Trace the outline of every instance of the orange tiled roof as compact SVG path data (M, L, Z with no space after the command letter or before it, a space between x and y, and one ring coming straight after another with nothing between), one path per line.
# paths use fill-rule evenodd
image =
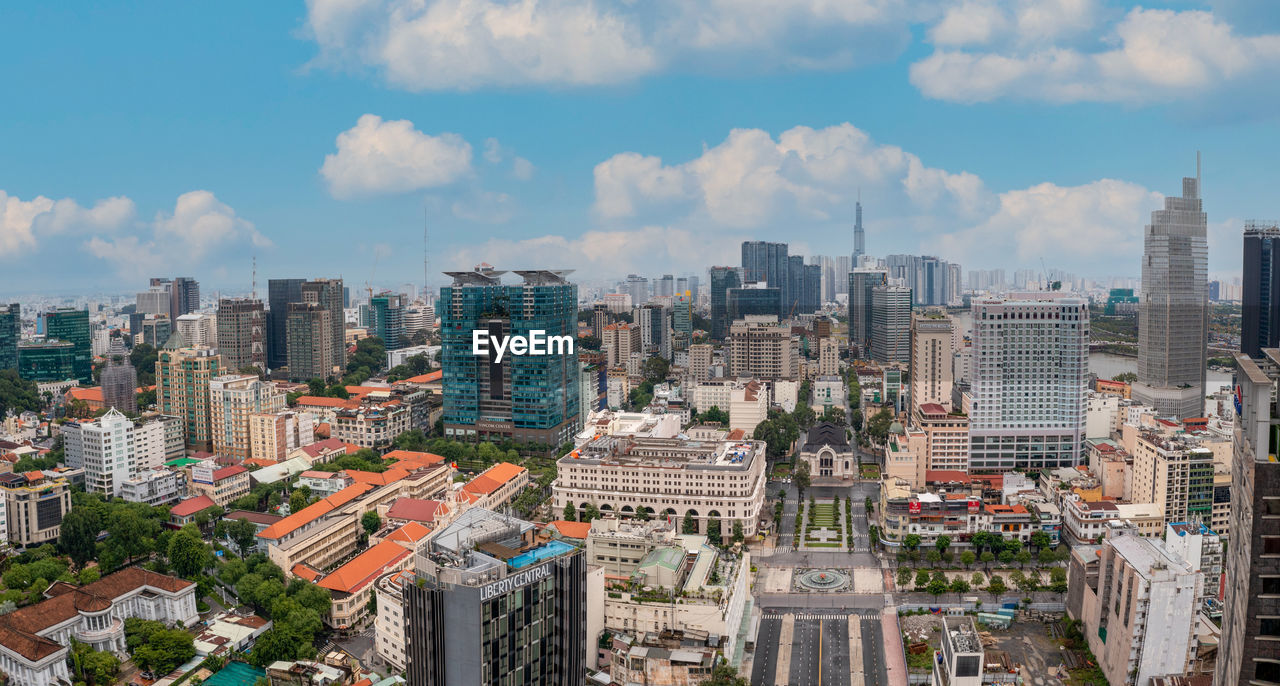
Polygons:
M415 544L430 534L431 530L415 521L410 521L387 536L385 540L395 542L411 550L415 549Z
M435 464L444 462L446 458L442 456L427 452L403 450L398 449L385 453L382 457L386 459L396 460L404 462L419 463L425 465Z
M316 425L314 429L314 436L327 439L331 434L331 429L328 423L323 422Z
M442 377L442 370L437 370L406 379L407 383L426 384L441 381Z
M585 540L588 536L591 526L591 522L579 522L564 520L556 520L549 523L556 528L562 536L569 538L580 539Z
M258 537L266 539L279 539L373 489L372 485L364 483L358 483L345 488L330 496L314 503L268 527L258 534Z
M266 467L278 464L279 461L262 458L247 458L241 463L246 466L253 466Z
M403 479L409 475L409 471L398 467L393 467L381 473L347 469L343 471L357 483L362 483L380 486L394 483Z
M73 400L79 400L87 402L105 402L103 393L101 387L72 387L67 390L67 394Z
M474 496L489 495L500 488L502 484L489 477L482 473L463 486L463 491Z
M395 542L387 540L372 547L349 561L320 580L317 585L330 590L345 593L353 593L360 590L386 571L388 567L402 560L411 554L409 550Z
M319 577L321 573L312 567L303 563L297 563L290 570L292 574L307 581L313 582Z
M205 494L197 497L188 499L180 502L172 507L169 515L183 517L193 515L209 508L213 507L217 504Z
M354 409L360 406L359 400L315 396L300 396L297 401L297 405L315 407L348 408Z

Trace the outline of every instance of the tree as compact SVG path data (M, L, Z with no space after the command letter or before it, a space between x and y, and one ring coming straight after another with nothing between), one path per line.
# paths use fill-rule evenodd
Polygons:
M0 418L7 417L10 413L17 414L26 411L39 411L43 406L36 382L20 378L16 369L5 369L0 371Z
M931 579L929 573L925 570L919 570L916 574L914 586L918 589L922 589L927 586Z
M713 669L710 678L701 682L703 686L750 686L750 682L745 678L741 677L733 668L726 664L722 663L716 665Z
M718 544L722 541L721 528L721 519L717 516L708 515L707 524L707 536L709 541L714 544Z
M985 582L985 577L982 572L975 571L972 576L970 581L972 588L979 588L983 586Z
M1002 578L998 575L993 575L986 589L988 592L994 596L998 596L1007 592L1007 588Z
M945 553L951 542L951 538L946 535L939 535L935 541L935 546L940 554Z
M1000 552L998 558L1002 565L1008 565L1013 561L1014 557L1014 553L1007 549Z
M564 520L569 521L577 521L576 509L573 503L570 502L566 504L562 515Z
M854 429L856 431L861 431L863 427L864 417L863 413L861 409L853 409L850 415L850 424Z
M865 434L866 433L882 443L887 437L889 430L893 422L893 416L891 412L888 408L883 408L867 422Z
M698 416L698 421L703 423L716 422L726 426L729 424L730 420L728 413L717 406L713 406Z
M1124 372L1113 376L1112 380L1125 383L1135 383L1138 379L1137 373L1132 372Z
M946 592L947 592L949 586L946 581L936 579L932 579L926 588L927 592L936 597L940 596Z
M899 566L897 573L897 583L900 588L904 588L910 583L912 576L910 568L903 566Z
M115 683L121 661L109 651L94 651L90 645L73 640L72 646L71 657L74 673L77 677L91 686L105 686Z
M736 543L742 543L745 537L742 525L740 521L734 521L732 529L732 540Z
M590 522L601 517L600 511L594 503L588 503L583 506L581 517L581 522Z
M687 534L694 534L698 533L698 524L691 510L685 512L682 524L682 533Z
M1033 573L1029 574L1023 575L1021 581L1015 580L1015 585L1021 590L1026 593L1031 593L1037 590L1040 586L1038 574Z
M299 653L299 640L297 635L293 632L283 628L273 628L259 637L249 655L250 661L257 666L262 667L277 661L293 661Z
M991 538L990 533L985 531L978 531L973 534L970 540L976 552L980 553L989 545Z
M136 665L141 669L163 673L171 672L178 666L190 660L195 654L192 635L180 629L168 629L161 622L134 618L126 618L125 623L126 643Z
M1053 568L1050 572L1050 590L1057 593L1065 593L1068 587L1066 570L1059 568Z
M951 592L955 593L959 596L969 592L971 588L970 583L960 576L958 576L952 580L950 584L950 588Z
M307 493L300 489L296 489L290 494L289 503L291 513L295 513L303 509L307 506L308 497Z
M381 527L381 519L375 510L365 511L361 518L361 524L365 532L370 535L376 533Z
M921 542L920 536L916 534L907 534L903 540L903 545L907 550L912 551L916 550L919 546Z
M645 360L641 366L641 374L645 380L655 384L660 383L666 380L670 367L670 362L661 356L654 355Z
M189 524L170 537L167 554L171 566L179 576L190 579L196 576L209 564L210 557L210 551L198 533L194 525Z
M963 566L970 567L975 561L976 557L973 551L969 550L963 550L960 555L960 560Z
M1059 557L1056 551L1052 548L1045 547L1040 549L1037 556L1038 562L1042 565L1047 566L1057 561Z
M61 550L70 557L76 568L83 568L86 563L96 558L96 538L103 528L97 509L85 507L83 508L72 508L64 517L61 523L58 542Z
M1031 562L1032 556L1030 552L1024 549L1018 552L1014 557L1021 567L1025 567L1025 565Z
M228 526L228 535L230 539L236 546L240 553L241 557L247 556L249 550L256 546L256 541L257 529L255 524L247 519L234 519Z
M652 518L653 510L647 506L641 505L635 509L635 518L639 521L648 521Z
M108 549L112 549L119 553L127 566L134 558L148 553L154 549L154 538L161 532L158 522L143 515L141 509L143 507L150 511L148 506L134 507L127 506L114 508L109 515L107 529L109 533L106 545Z
M985 551L981 553L980 559L984 566L984 567L989 569L990 563L995 560L995 555L990 551Z
M797 460L796 468L793 475L793 480L798 492L798 498L802 499L804 493L811 485L810 467L808 462L804 460Z
M926 559L931 565L936 566L940 563L942 558L941 553L939 553L937 549L929 549L926 554Z
M1030 535L1030 545L1034 547L1038 550L1042 550L1051 546L1051 539L1047 532L1041 531L1036 531Z

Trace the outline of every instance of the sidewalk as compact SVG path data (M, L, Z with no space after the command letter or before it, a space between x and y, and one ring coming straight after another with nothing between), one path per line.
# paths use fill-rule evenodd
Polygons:
M882 613L882 624L883 642L887 673L890 686L907 686L908 682L904 651L901 639L901 634L898 624L897 610L893 607L886 607Z

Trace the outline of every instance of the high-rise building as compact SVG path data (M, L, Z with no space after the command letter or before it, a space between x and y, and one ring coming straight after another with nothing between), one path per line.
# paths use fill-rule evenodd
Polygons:
M0 305L0 369L18 369L18 344L21 337L21 306L17 302L6 305Z
M848 302L849 338L851 347L860 359L870 359L871 353L873 288L887 284L887 273L883 270L858 268L848 274Z
M1088 301L1068 295L1039 294L1032 299L983 298L973 306L972 406L970 416L971 470L981 472L1004 471L1019 468L1036 471L1049 467L1079 465L1086 431L1089 325Z
M780 317L786 315L782 311L782 290L772 287L767 287L762 283L753 283L742 287L728 289L726 299L727 315L728 321L736 321L748 316L756 315Z
M1280 347L1280 224L1250 221L1246 223L1244 232L1241 343L1241 351L1253 358L1261 358L1263 349ZM1210 300L1217 300L1219 295L1210 292Z
M408 682L417 686L446 686L454 684L507 684L514 675L528 686L586 686L586 662L587 632L587 572L583 549L560 540L543 541L535 536L535 527L530 523L480 508L471 508L428 540L416 556L414 570L400 574Z
M252 414L249 418L250 457L281 462L295 449L311 445L316 442L315 434L316 416L310 413L285 410L269 413Z
M261 372L266 372L266 330L265 311L261 300L246 298L223 299L219 301L216 323L218 349L226 370L238 370L253 366Z
M565 278L568 272L548 270L515 271L524 281L516 285L502 285L500 272L486 265L469 272L447 272L454 283L441 289L439 308L441 315L444 418L445 436L469 440L510 440L556 447L573 437L579 422L580 368L572 340L576 339L578 287ZM533 343L529 336L542 337L544 354L506 354L498 360L492 345L486 355L473 355L473 333L477 331L486 332L491 340L519 336Z
M872 287L871 326L871 359L881 363L896 363L909 364L911 357L911 326L913 295L911 288L897 286L884 285Z
M910 392L913 406L935 403L948 411L952 409L953 367L953 321L945 314L928 313L912 315L911 326Z
M693 303L690 291L682 291L673 299L673 324L674 336L673 347L677 350L686 350L691 343L693 329L692 320L692 311Z
M369 311L370 312L369 333L382 339L387 350L394 350L404 347L404 333L403 322L404 300L402 295L385 292L375 296L371 299Z
M1280 413L1276 400L1277 382L1280 378L1280 350L1268 347L1256 361L1243 353L1236 355L1237 363L1231 487L1230 542L1226 550L1226 581L1220 640L1214 684L1280 683L1280 639L1280 582L1280 427L1275 419Z
M44 341L23 341L18 344L18 371L21 378L38 382L64 381L76 378L74 361L75 355L74 345L67 341L48 340Z
M148 291L140 292L136 294L136 314L162 314L168 316L173 308L172 283L167 279L152 279Z
M669 361L672 355L672 350L668 308L656 303L649 303L633 311L633 320L639 328L641 338L642 352L645 357L658 356Z
M171 320L176 320L179 316L193 312L200 308L200 292L198 282L189 277L176 277L170 284L171 305L168 313Z
M45 331L46 339L67 341L73 344L73 376L83 384L87 385L92 383L92 356L90 323L87 309L59 308L45 314Z
M669 274L665 274L655 282L655 296L660 297L670 297L675 295L675 280L673 275Z
M91 421L69 421L62 426L66 463L68 467L84 469L86 490L114 497L119 496L122 484L135 475L161 467L166 457L164 420L158 419L134 422L116 409L109 409L107 413Z
M270 309L267 314L267 349L268 365L272 370L287 365L286 323L290 304L302 302L302 286L305 279L269 279L268 284L268 305Z
M788 244L759 241L744 241L741 246L743 275L743 283L765 283L770 287L779 289L782 303L789 308L792 302L790 275L791 260L788 254ZM787 312L779 310L777 314L784 317Z
M331 319L332 312L316 303L295 302L287 305L285 348L288 371L287 377L290 381L306 382L314 378L325 379L334 373L334 360Z
M827 337L819 339L819 376L837 376L839 373L839 342L833 337Z
M632 353L640 353L642 349L642 339L638 324L618 323L607 325L604 329L602 339L602 349L606 357L606 365L610 368L626 364L630 358Z
M649 283L647 278L633 274L629 274L621 290L630 294L632 306L638 306L644 304L649 300L650 292Z
M778 321L777 316L767 315L753 316L734 322L730 329L730 335L725 347L729 356L730 373L735 376L747 376L759 379L793 379L796 375L790 327Z
M711 267L709 271L710 275L711 339L716 340L723 340L728 333L729 326L733 320L729 315L728 304L728 290L741 287L742 283L738 269L731 267Z
M188 313L179 317L175 322L176 330L189 345L207 345L213 347L218 345L217 314L209 313ZM166 335L157 345L161 344L168 339Z
M149 314L143 315L138 324L138 338L135 338L135 346L139 341L158 349L166 343L174 332L173 323L166 314ZM211 342L210 347L214 347Z
M213 347L187 347L180 336L174 335L160 350L156 364L157 407L161 413L181 417L185 424L187 446L194 450L209 452L213 449L213 438L211 428L209 387L211 379L224 372L220 356Z
M609 307L606 303L601 302L593 304L592 311L592 335L598 339L602 339L604 328L610 323L611 319Z
M708 343L692 344L689 348L689 361L688 366L690 375L693 381L698 382L706 381L710 376L710 370L714 348Z
M209 382L211 429L214 453L221 457L229 457L241 461L251 457L250 418L253 414L274 413L284 410L286 403L285 393L278 390L274 383L260 380L256 375L233 374L213 377Z
M852 257L855 265L860 257L865 254L865 237L862 219L862 207L859 200L855 206L854 247Z
M345 370L347 349L345 337L345 318L342 305L344 288L342 279L315 279L303 283L301 287L302 295L302 302L318 304L329 312L329 319L331 330L331 347L334 366Z
M1198 417L1204 415L1206 380L1206 348L1208 339L1207 246L1207 222L1199 192L1199 182L1197 178L1183 178L1182 197L1166 197L1163 209L1153 211L1151 223L1145 228L1141 299L1139 310L1138 382L1131 387L1134 399L1153 407L1161 414L1181 418Z
M118 334L111 337L105 365L100 377L104 406L125 412L137 413L137 374L124 347L122 339Z

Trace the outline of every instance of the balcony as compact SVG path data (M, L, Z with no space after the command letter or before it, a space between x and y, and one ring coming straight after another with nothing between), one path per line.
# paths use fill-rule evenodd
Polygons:
M111 644L116 641L122 641L124 637L124 625L121 619L113 619L106 629L98 630L90 630L82 629L74 632L75 640L92 645L96 650L100 650L103 644Z

